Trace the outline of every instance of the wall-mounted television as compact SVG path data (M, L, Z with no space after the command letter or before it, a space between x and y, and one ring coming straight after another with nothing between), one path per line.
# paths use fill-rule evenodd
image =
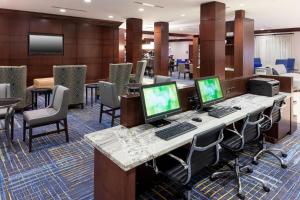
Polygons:
M30 33L28 37L28 41L29 43L28 47L29 55L49 55L47 54L54 55L62 55L64 52L64 39L63 35L50 35L36 34Z

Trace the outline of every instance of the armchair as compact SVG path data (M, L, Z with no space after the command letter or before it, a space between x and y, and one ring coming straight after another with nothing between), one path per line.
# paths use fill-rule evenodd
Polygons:
M147 61L138 61L136 69L136 74L131 74L130 77L130 82L137 83L142 83L143 81L145 71L147 63Z
M9 134L11 128L11 134L10 132L11 137L11 141L13 140L14 126L14 109L9 106L0 106L0 120L4 120L5 122L5 127L4 127L7 137ZM0 84L0 98L10 98L10 93L11 87L10 89L10 84Z

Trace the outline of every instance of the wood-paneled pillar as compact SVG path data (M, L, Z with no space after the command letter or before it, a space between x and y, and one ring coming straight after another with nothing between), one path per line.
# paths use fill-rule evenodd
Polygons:
M200 73L201 77L216 75L218 75L221 79L225 79L225 3L216 2L212 2L201 4L201 12L200 35L200 43L201 61L200 66L201 64Z
M133 73L135 73L136 66L138 61L142 59L142 29L143 23L142 19L134 18L130 18L126 19L126 62L130 62L133 63Z
M200 67L199 58L199 35L195 35L193 38L193 56L192 60L193 66L193 78L195 79L200 77L200 72L199 65Z
M234 31L234 59L235 77L244 76L249 76L253 75L253 70L254 48L254 20L245 18L245 11L243 10L238 10L235 12Z
M169 26L168 22L155 22L154 25L154 43L155 49L154 53L155 57L154 68L154 74L157 75L161 75L168 76L169 69Z

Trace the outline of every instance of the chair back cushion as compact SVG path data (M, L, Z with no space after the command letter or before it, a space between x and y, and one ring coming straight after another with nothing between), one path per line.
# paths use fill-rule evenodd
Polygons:
M9 98L10 96L10 84L7 84L3 83L5 84L0 84L0 98Z
M64 86L70 90L69 100L69 104L72 105L80 104L84 103L84 85L86 80L86 76L87 66L85 65L62 65L60 66L53 66L54 84L55 85L60 85Z
M59 117L57 118L63 119L67 117L69 103L69 99L70 91L69 89L65 87L60 85L56 85L53 90L52 103L51 101L50 107L52 107L59 113L57 113Z
M155 85L156 83L160 83L171 82L171 77L166 76L157 75L154 77L154 81Z
M272 67L273 71L273 75L279 75L287 73L287 69L286 69L285 65L281 64L277 64L273 66Z
M213 128L202 133L195 135L192 144L190 152L188 156L187 163L187 164L192 167L190 169L190 173L192 177L198 173L205 167L211 166L217 162L219 157L218 152L218 148L219 148L218 144L216 144L211 147L207 149L204 149L208 146L215 143L219 140L223 130L225 127L225 125L221 125ZM197 147L203 148L203 150L198 150L194 148Z
M247 118L244 119L244 123L241 129L240 133L244 136L244 144L251 142L255 139L257 138L260 133L259 128L259 123L253 125L249 123L254 123L258 121L261 117L263 112L265 109L260 109L260 110L253 112L249 114L248 114Z
M283 106L285 97L282 98L277 100L275 100L271 109L271 116L270 116L272 119L272 124L275 123L279 122L281 119L281 107Z
M116 84L114 83L107 82L103 81L99 81L99 88L100 96L100 100L102 104L111 108L116 108L120 107L120 101L117 92Z
M26 93L27 83L27 67L25 66L0 66L0 83L6 83L10 84L10 93L11 97L19 98L21 101L17 104L16 108L23 108L30 104L28 103L26 97L27 97Z
M144 76L145 71L147 63L147 61L138 61L136 69L135 80L136 83L142 83Z
M189 70L192 75L193 73L193 64L189 64Z
M180 63L179 65L178 63L178 70L180 73L184 73L185 71L185 64L184 63Z
M120 96L125 93L125 86L129 83L130 75L132 68L132 63L121 63L119 64L110 64L109 69L109 82L114 83L115 83L117 92L118 95Z

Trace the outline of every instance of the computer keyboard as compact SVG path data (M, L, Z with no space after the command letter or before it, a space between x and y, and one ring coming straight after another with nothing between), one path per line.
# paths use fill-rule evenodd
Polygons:
M215 117L217 118L221 118L233 113L237 111L235 108L229 107L221 107L219 108L214 108L208 112L209 116Z
M197 126L194 125L187 122L183 122L178 124L177 124L173 126L160 130L156 132L155 131L156 136L160 137L160 138L165 140L169 140L184 134L193 130L197 129Z

